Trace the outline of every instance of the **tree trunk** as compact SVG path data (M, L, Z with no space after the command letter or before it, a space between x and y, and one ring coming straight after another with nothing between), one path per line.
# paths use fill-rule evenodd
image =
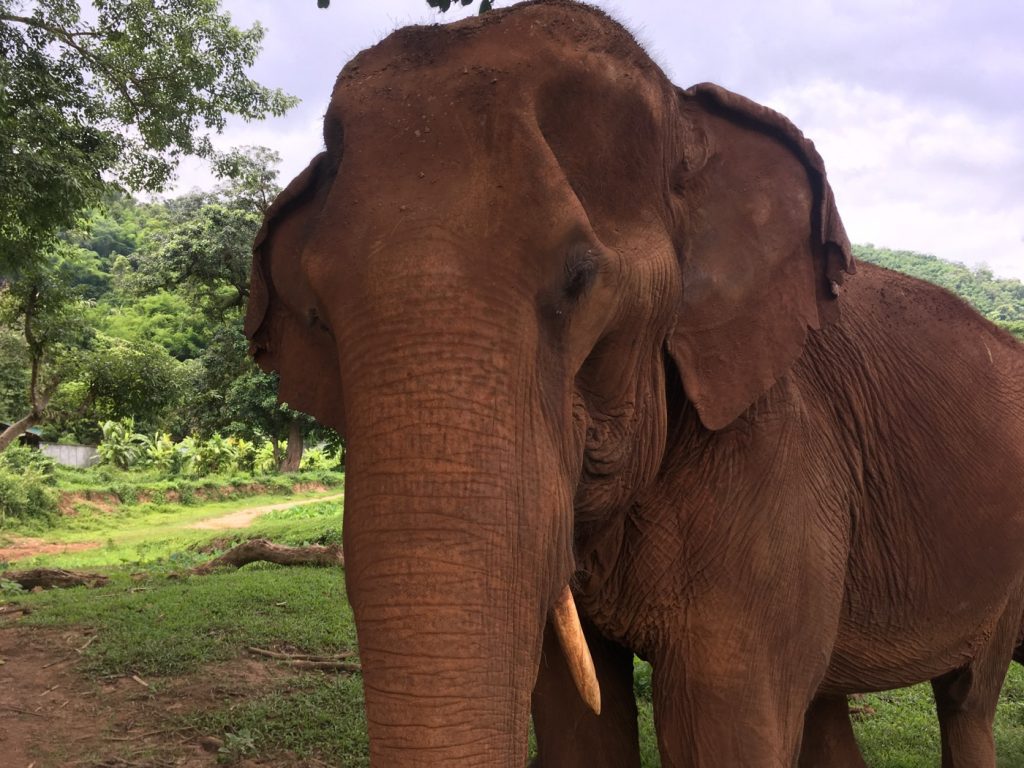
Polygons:
M0 435L0 452L4 451L6 448L29 429L41 421L41 413L34 411L7 427Z
M290 423L285 457L280 466L280 472L295 472L299 470L304 448L302 426L299 419L295 418Z
M31 362L31 370L29 390L30 412L0 433L0 452L4 451L12 443L29 429L42 421L45 410L58 383L54 381L47 387L40 389L41 354L33 352ZM27 314L25 322L25 337L31 350L36 346L31 326L31 314Z

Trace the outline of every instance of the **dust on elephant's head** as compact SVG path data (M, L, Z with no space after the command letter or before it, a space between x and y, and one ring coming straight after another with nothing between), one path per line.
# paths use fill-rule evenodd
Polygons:
M584 527L632 501L657 475L668 439L672 404L692 401L707 429L729 424L784 373L801 351L807 330L835 317L834 285L853 264L818 153L784 117L713 85L676 89L623 28L595 9L569 2L526 4L451 25L402 29L355 57L339 75L324 122L325 148L276 200L256 241L247 329L259 365L281 372L281 398L346 433L349 449L345 531L350 595L359 626L374 754L396 766L409 754L397 745L427 723L456 746L483 727L497 752L521 747L546 614L573 574L575 543ZM466 721L464 699L499 702ZM439 672L428 661L440 655L461 666ZM454 764L465 764L456 747L436 746Z

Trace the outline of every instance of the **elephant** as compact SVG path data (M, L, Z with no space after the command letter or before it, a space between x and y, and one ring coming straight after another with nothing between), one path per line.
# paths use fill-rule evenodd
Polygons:
M531 715L537 736L537 766L637 766L636 711L629 684L634 652L652 662L654 714L663 766L794 766L809 710L848 692L939 680L949 765L992 766L991 715L1024 612L1024 357L1020 344L945 291L854 259L819 152L786 117L714 84L677 88L623 27L597 9L564 0L525 3L448 25L401 28L344 65L324 117L324 148L269 207L256 239L245 328L257 364L279 374L279 398L346 436L345 586L355 619L363 671L371 766L508 768L525 764Z

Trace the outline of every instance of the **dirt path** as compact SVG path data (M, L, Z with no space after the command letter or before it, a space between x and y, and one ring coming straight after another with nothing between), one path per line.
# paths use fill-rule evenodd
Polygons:
M215 747L212 753L203 748L203 734L174 726L174 718L191 711L217 708L227 699L243 700L260 692L284 674L272 665L246 659L211 665L192 675L139 681L129 676L90 681L74 669L90 636L76 631L0 625L0 764L14 768L128 768L214 768L218 763ZM314 764L281 754L266 762L245 760L234 764L239 768L262 766L297 768Z
M91 549L101 546L101 542L84 542L62 543L47 542L43 539L31 537L24 537L6 536L7 542L4 546L0 547L0 562L7 561L12 561L44 554L60 554Z
M209 518L183 527L191 529L220 530L247 528L259 517L268 512L316 503L343 499L343 492L331 495L242 509L216 517ZM10 562L40 555L82 551L102 546L102 541L88 541L68 543L49 542L44 539L31 537L5 536L6 543L0 547L0 562Z
M339 500L344 497L343 493L336 494L298 501L285 502L240 510L218 517L206 519L186 526L191 529L216 530L234 529L247 527L253 523L255 519L264 514L273 511L287 509L308 504Z

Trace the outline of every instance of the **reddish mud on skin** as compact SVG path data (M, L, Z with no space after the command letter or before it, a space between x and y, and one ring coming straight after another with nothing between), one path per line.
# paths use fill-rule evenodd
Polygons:
M280 372L280 398L343 432L348 450L345 539L348 589L359 633L373 766L516 768L524 763L531 698L542 766L638 766L631 674L633 650L654 664L656 723L663 766L792 766L813 697L936 678L947 755L988 767L989 711L1024 613L1024 440L1024 364L1020 346L939 290L870 266L844 287L854 264L820 156L785 117L711 84L676 90L623 29L596 10L566 2L529 3L448 26L400 30L344 67L324 120L325 149L274 203L257 238L246 330L260 366ZM547 618L568 583L573 587L601 691L601 717L588 712Z

